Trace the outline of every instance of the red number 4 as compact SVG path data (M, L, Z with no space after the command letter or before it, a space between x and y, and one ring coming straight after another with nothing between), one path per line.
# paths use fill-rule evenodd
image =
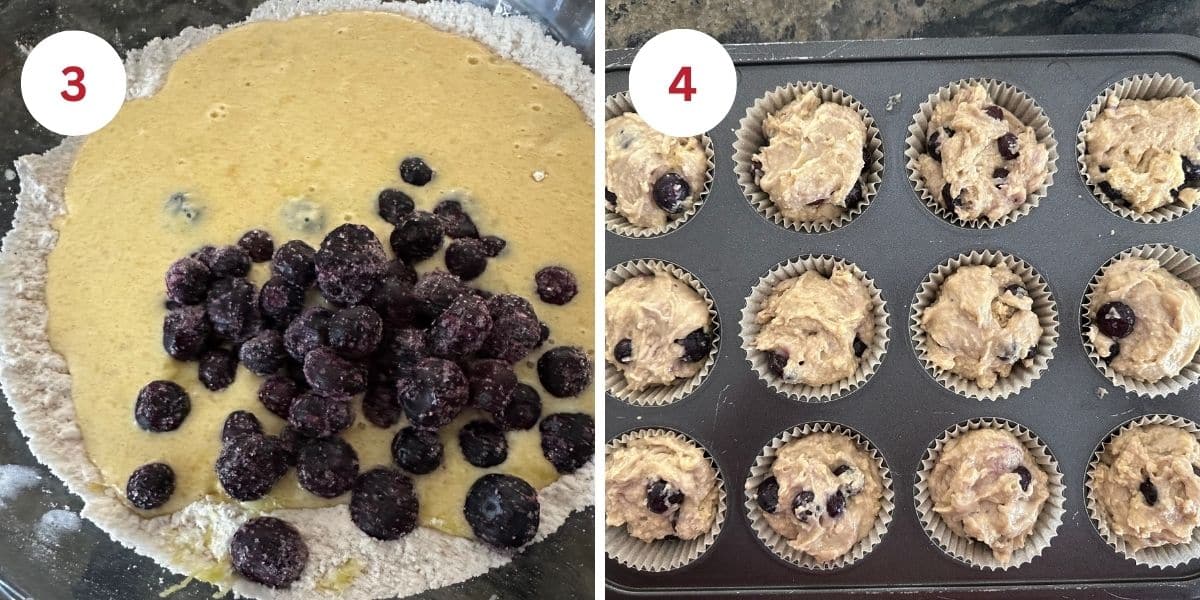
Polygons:
M670 85L668 90L670 94L682 94L684 102L691 102L692 96L698 92L692 85L692 68L689 66L683 66L678 71Z
M65 90L61 92L61 96L66 100L70 102L77 102L83 100L86 94L86 88L83 84L84 72L82 68L77 66L68 66L62 70L63 75L68 76L67 86L74 89L70 91Z

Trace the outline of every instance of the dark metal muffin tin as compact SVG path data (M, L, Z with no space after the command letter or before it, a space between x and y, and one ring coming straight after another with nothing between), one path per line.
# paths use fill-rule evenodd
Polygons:
M1085 510L1084 473L1097 444L1116 426L1141 414L1168 413L1200 420L1200 388L1153 401L1128 394L1108 382L1086 357L1080 337L1079 308L1088 281L1106 260L1132 245L1165 242L1194 253L1200 251L1200 216L1193 214L1159 225L1138 224L1111 213L1084 186L1076 165L1076 134L1085 110L1107 86L1126 77L1158 71L1200 83L1200 39L1188 36L1143 35L943 39L728 45L738 71L738 93L729 115L711 133L716 151L714 186L706 204L681 228L655 239L630 239L606 232L606 266L644 257L672 261L696 275L714 297L723 329L717 361L707 379L692 395L666 407L637 407L606 397L606 436L610 439L637 427L668 427L687 433L713 452L729 491L729 509L721 535L705 555L681 569L664 573L637 572L606 559L609 596L757 597L778 594L836 597L854 592L1009 598L1106 597L1192 598L1200 596L1200 560L1164 571L1140 566L1114 552L1098 535ZM1027 426L1047 444L1059 462L1066 488L1064 523L1046 551L1030 564L999 573L972 568L942 553L921 529L913 503L913 482L923 451L942 431L962 421L985 416L1003 417ZM1019 221L990 231L959 228L937 217L918 198L905 174L904 141L917 106L944 84L969 77L993 77L1012 84L1031 95L1048 114L1059 148L1058 174L1040 205ZM884 175L877 199L853 222L825 234L798 233L770 223L749 205L733 174L733 133L753 101L780 85L809 80L836 85L864 103L883 133ZM945 259L976 249L1004 250L1026 260L1046 278L1059 310L1060 338L1046 372L1021 394L995 402L966 399L942 387L923 370L913 352L908 326L909 308L921 280ZM892 470L896 493L894 519L879 545L860 562L835 572L809 572L785 563L756 539L745 513L744 481L759 450L782 430L813 420L830 420L854 428L876 443ZM859 391L825 404L798 403L772 391L751 369L741 345L739 320L752 286L775 264L804 254L832 254L858 264L883 289L893 338L876 375ZM606 93L625 91L633 49L606 53ZM888 98L898 93L902 99L889 111Z

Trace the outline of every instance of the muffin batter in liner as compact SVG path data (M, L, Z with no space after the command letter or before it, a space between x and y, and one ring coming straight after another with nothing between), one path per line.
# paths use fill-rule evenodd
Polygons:
M908 129L905 153L907 174L918 196L930 211L947 222L960 227L978 229L992 229L1009 224L1032 212L1046 195L1048 189L1053 183L1058 157L1057 144L1047 116L1032 98L1016 87L995 79L970 78L954 82L940 88L921 104ZM919 157L926 152L929 125L935 104L950 100L959 90L975 84L983 85L994 103L1009 111L1027 126L1033 129L1037 140L1048 151L1046 180L1035 190L1029 194L1025 202L997 220L979 219L968 221L959 218L955 212L943 206L940 200L940 190L928 190L918 168Z
M643 228L630 223L626 217L615 211L606 200L604 204L605 211L604 222L607 230L618 235L631 238L648 238L661 236L671 232L683 225L701 208L711 190L715 168L715 154L711 139L706 133L700 136L703 144L707 161L707 168L702 189L695 193L695 199L681 214L668 217L667 224L661 228ZM605 101L605 119L608 120L626 113L636 112L627 91L608 96Z
M1160 263L1164 269L1200 291L1200 261L1196 256L1170 245L1148 244L1127 249L1107 261L1090 280L1081 304L1081 330L1082 342L1090 360L1103 375L1115 385L1126 391L1148 398L1166 397L1184 391L1200 380L1200 351L1193 357L1191 362L1177 376L1161 379L1153 383L1139 381L1116 372L1098 353L1088 336L1091 306L1091 297L1106 269L1116 262L1126 258L1154 259Z
M625 446L632 440L655 436L669 436L701 449L709 460L717 476L718 498L715 518L710 532L692 540L664 539L649 543L639 540L628 533L625 527L605 527L605 554L625 566L639 571L660 572L680 568L697 560L713 545L723 526L727 508L727 493L719 466L708 451L696 441L679 432L663 429L637 429L626 433L608 442L605 449L606 457L618 448Z
M887 351L889 336L888 313L881 291L860 267L843 259L827 255L817 256L808 255L799 257L777 265L764 275L752 289L743 309L740 323L742 344L751 367L770 388L795 400L806 402L827 402L847 395L862 387L874 375ZM786 382L768 368L768 353L755 348L754 344L761 327L755 318L776 286L783 281L797 277L812 269L828 278L836 265L847 269L865 284L872 300L871 313L875 324L874 339L860 357L858 368L852 376L834 383L818 386Z
M1123 538L1113 533L1108 527L1104 513L1093 488L1093 476L1102 456L1112 442L1118 435L1135 428L1148 425L1166 425L1179 428L1200 440L1200 427L1195 422L1178 416L1163 414L1152 414L1129 420L1113 430L1100 442L1088 464L1085 480L1085 490L1087 511L1091 521L1100 535L1117 553L1139 565L1157 568L1167 568L1185 565L1200 556L1200 528L1194 529L1191 541L1180 544L1171 544L1134 551L1127 546Z
M998 400L1015 394L1028 387L1044 372L1057 344L1058 322L1055 302L1045 281L1033 267L1015 256L995 251L973 251L969 254L962 254L940 265L924 279L913 301L909 327L914 351L925 370L944 387L957 394L978 400ZM995 266L1006 264L1011 271L1022 279L1022 284L1033 300L1032 310L1038 316L1042 331L1030 367L1016 363L1009 375L999 379L993 387L985 390L973 381L954 373L937 369L927 357L927 335L922 324L924 310L936 302L942 283L962 266L975 265Z
M1112 96L1119 99L1150 100L1189 96L1200 103L1200 93L1193 84L1173 75L1154 73L1129 77L1113 84L1098 96L1089 107L1080 123L1076 139L1077 163L1081 177L1096 199L1112 212L1124 218L1140 223L1154 224L1168 222L1189 213L1195 207L1189 208L1177 200L1146 213L1137 212L1108 198L1089 174L1086 163L1086 133Z
M889 469L880 451L865 436L846 426L829 422L811 422L788 429L775 437L761 450L750 470L750 475L745 484L745 499L744 504L751 527L760 541L778 557L801 568L823 571L828 571L843 568L855 563L870 553L886 533L893 518L894 504L894 491ZM771 470L778 450L793 441L818 432L832 433L847 436L875 462L883 488L878 516L871 531L840 558L826 562L819 562L811 556L788 545L788 540L771 527L757 503L757 488L762 481L771 476Z
M720 341L719 316L713 299L701 282L692 274L679 266L665 261L653 259L639 259L619 264L608 269L605 274L605 294L630 278L658 273L667 273L693 288L708 305L711 342L710 350L701 367L693 377L677 380L674 385L656 386L637 391L630 389L622 372L605 359L605 389L607 393L625 402L640 406L664 406L678 401L694 392L706 378L716 360ZM600 354L606 356L608 351L606 347Z
M1062 522L1064 512L1065 492L1057 462L1047 446L1029 429L1009 420L993 417L972 419L955 425L938 436L924 453L916 476L914 501L921 525L932 541L946 554L972 567L990 571L1002 571L1022 566L1042 554L1050 544ZM1002 563L995 558L990 547L954 533L933 508L934 503L929 490L929 481L937 459L948 441L969 431L983 428L994 428L1009 431L1027 448L1048 477L1049 497L1043 505L1035 524L1023 547L1014 551L1008 564Z
M883 171L882 137L873 117L860 102L845 92L832 86L816 82L800 82L778 87L757 100L746 112L746 116L741 119L734 146L734 171L746 197L754 208L768 220L788 229L810 233L822 233L842 227L864 212L877 193ZM866 162L863 173L859 179L863 192L862 201L856 206L845 210L840 217L831 221L819 222L797 221L783 216L767 194L754 180L752 158L768 142L763 131L763 125L767 116L778 111L808 91L815 91L823 102L831 102L852 108L859 114L867 128L865 154Z

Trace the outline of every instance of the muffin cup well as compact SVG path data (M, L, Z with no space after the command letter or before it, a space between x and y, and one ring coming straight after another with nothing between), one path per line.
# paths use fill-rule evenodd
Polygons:
M985 230L1004 226L1029 214L1045 197L1057 171L1058 153L1054 132L1044 111L1030 96L1010 84L994 79L971 78L957 81L940 88L921 104L909 127L905 151L907 175L918 196L930 211L945 221L959 227ZM954 211L942 206L937 191L928 190L918 168L919 156L925 153L929 126L935 105L953 98L956 93L964 88L976 84L983 85L994 103L1009 111L1023 123L1034 130L1037 141L1048 149L1047 176L1043 184L1027 197L1026 201L1014 210L997 220L977 219L971 222L959 218Z
M1114 263L1125 258L1153 259L1159 262L1167 271L1190 285L1200 293L1200 262L1195 255L1170 245L1148 244L1127 249L1105 262L1090 280L1081 303L1081 335L1083 345L1091 362L1112 383L1124 390L1148 398L1166 397L1183 391L1200 381L1200 352L1193 356L1192 360L1178 375L1153 382L1142 382L1118 373L1100 357L1095 347L1089 339L1088 332L1092 326L1090 317L1092 296L1105 272Z
M851 262L828 255L814 256L809 254L776 265L753 287L744 307L740 323L742 344L751 367L770 388L795 400L806 402L826 402L848 395L865 385L878 369L887 350L889 339L889 331L887 307L880 290L866 272ZM762 326L755 321L757 315L777 285L786 280L800 276L811 269L829 278L836 266L846 267L867 287L872 299L871 313L875 326L874 340L860 358L858 370L851 376L836 383L817 386L786 382L768 369L768 353L755 349L753 345Z
M894 504L894 491L890 472L881 453L865 436L846 426L829 422L811 422L788 429L775 437L761 450L750 470L750 475L745 484L745 507L752 528L760 541L780 558L801 568L825 571L838 569L854 564L872 551L885 534L893 518ZM826 562L818 562L812 557L788 545L788 540L775 531L765 519L756 499L757 489L760 483L769 476L778 450L790 442L818 432L840 434L850 438L874 460L883 486L879 513L871 531L840 558Z
M1088 465L1085 477L1085 495L1088 514L1099 535L1121 556L1133 560L1136 564L1156 568L1167 568L1181 566L1190 562L1200 556L1200 528L1195 529L1190 543L1172 544L1132 551L1126 545L1125 541L1108 528L1107 521L1093 488L1094 474L1103 454L1107 451L1110 444L1118 436L1134 428L1149 425L1167 425L1183 429L1200 441L1200 427L1195 422L1178 416L1163 414L1154 414L1131 419L1109 432L1097 447Z
M1156 73L1133 76L1119 81L1104 90L1087 109L1079 125L1076 148L1077 164L1082 179L1097 200L1112 212L1126 219L1140 223L1153 224L1171 221L1190 212L1194 207L1188 208L1178 201L1165 205L1147 213L1139 213L1110 199L1091 178L1086 166L1086 134L1102 110L1112 101L1127 99L1134 100L1153 100L1177 97L1190 97L1200 103L1200 93L1193 84L1173 75Z
M677 229L696 214L706 200L711 190L715 171L715 154L711 138L706 134L701 135L707 163L703 186L690 206L680 216L669 218L665 226L656 228L646 228L637 226L629 222L626 217L612 209L611 205L606 200L604 222L607 230L623 237L636 238L648 238L662 236ZM620 115L636 111L628 92L622 92L607 97L605 101L605 117L606 121Z
M715 363L719 348L720 339L719 316L712 297L700 281L692 274L679 266L665 261L650 259L640 259L618 264L605 272L605 294L633 277L652 275L656 273L666 273L687 284L697 292L708 306L711 338L711 348L699 371L690 378L678 380L672 385L656 386L638 391L630 390L622 372L605 359L605 388L607 393L627 403L640 406L663 406L679 401L696 390L708 375ZM607 347L603 354L607 358Z
M974 251L968 254L962 254L941 264L924 279L913 301L910 316L910 332L915 354L927 372L944 387L957 394L978 400L998 400L1015 394L1028 387L1044 372L1057 344L1058 334L1058 317L1055 303L1047 283L1035 269L1023 260L1006 253L994 251ZM1037 345L1031 366L1016 364L1008 376L1001 379L990 389L984 389L973 381L951 372L938 370L927 357L929 343L922 322L924 311L936 301L944 281L962 266L985 265L994 267L1004 263L1019 277L1033 301L1032 310L1037 315L1043 331Z
M748 201L762 216L784 228L810 233L820 233L843 227L864 212L875 197L882 179L883 167L882 137L874 119L861 103L846 92L829 85L816 82L801 82L778 87L754 102L740 121L734 145L734 172ZM849 208L837 219L827 222L814 222L796 221L783 216L765 191L755 182L752 158L768 141L763 131L763 124L767 116L779 110L808 91L816 91L823 102L831 102L852 108L859 114L867 128L865 154L867 161L859 180L863 187L863 199L857 206Z
M630 535L625 527L606 527L605 538L605 554L625 566L639 571L660 572L677 569L693 562L702 556L715 542L723 527L727 508L727 493L720 469L710 453L696 441L679 432L663 429L639 429L625 433L608 443L605 448L606 458L615 450L624 446L633 440L655 436L665 436L672 437L702 450L714 469L718 488L718 498L715 518L711 529L708 533L693 540L667 539L645 542Z
M1019 567L1028 563L1044 552L1062 524L1065 490L1057 462L1047 446L1026 427L1005 419L989 417L973 419L955 425L938 436L924 453L916 478L914 499L919 520L932 541L946 554L972 567L990 571L1002 571ZM1047 475L1050 495L1042 507L1030 536L1023 547L1015 551L1010 562L1005 565L995 558L989 546L954 533L940 515L933 510L934 505L928 482L938 458L948 442L968 431L983 428L994 428L1011 432L1030 452L1035 460Z

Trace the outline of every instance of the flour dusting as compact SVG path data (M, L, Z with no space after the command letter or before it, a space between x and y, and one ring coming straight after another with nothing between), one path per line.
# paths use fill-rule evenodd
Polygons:
M83 524L79 515L73 511L62 509L52 509L44 514L40 518L35 530L38 539L47 545L58 545L63 538L71 533L78 532Z
M13 500L28 489L38 486L41 480L41 476L35 468L22 465L0 465L0 508L6 506L8 502Z

